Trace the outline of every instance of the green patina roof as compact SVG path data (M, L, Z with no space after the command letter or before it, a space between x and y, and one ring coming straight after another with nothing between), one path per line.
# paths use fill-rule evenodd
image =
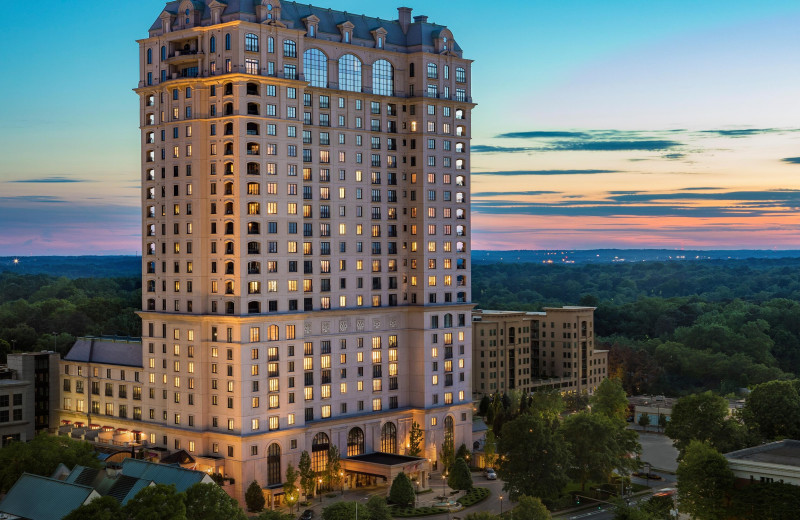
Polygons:
M20 478L9 491L5 498L0 503L0 512L8 513L31 520L59 520L84 503L94 491L91 487L25 473Z

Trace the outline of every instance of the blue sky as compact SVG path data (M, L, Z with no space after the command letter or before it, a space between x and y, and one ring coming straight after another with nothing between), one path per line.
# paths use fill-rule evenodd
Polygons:
M473 97L479 105L473 113L473 248L709 247L798 248L798 200L800 157L800 41L800 6L795 2L644 2L612 1L444 2L406 5L449 27L473 64ZM0 40L6 50L3 68L17 80L0 84L6 104L0 129L0 246L8 254L102 254L139 252L139 162L138 100L131 90L138 82L138 38L143 38L165 3L147 0L133 3L98 2L8 3ZM338 1L322 6L394 19L397 6L386 2Z

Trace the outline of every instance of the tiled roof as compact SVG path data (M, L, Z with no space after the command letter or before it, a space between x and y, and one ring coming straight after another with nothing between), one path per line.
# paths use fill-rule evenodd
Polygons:
M0 503L0 512L11 514L23 518L33 520L59 520L84 503L94 491L91 487L70 483L49 478L25 473L19 479Z
M93 363L128 366L142 368L142 346L141 341L119 341L96 338L79 338L64 358L65 361L89 362Z
M382 27L386 32L386 44L401 46L432 45L432 40L446 27L424 21L413 21L409 24L408 32L404 34L398 20L388 20L294 2L282 1L281 6L281 22L290 22L293 29L304 29L305 25L302 20L314 14L319 19L318 32L339 35L338 25L348 21L353 24L353 39L373 40L372 31ZM223 16L238 13L255 14L255 0L230 0L226 2L227 6L223 12ZM177 14L181 1L167 2L164 10L173 14ZM210 21L210 11L206 3L202 17L203 22ZM150 28L156 30L161 28L161 21L159 17ZM456 42L454 51L462 51Z
M122 474L126 476L132 477L154 482L158 484L175 484L177 492L183 492L195 483L201 482L206 475L204 472L186 469L177 466L152 463L136 459L126 458L122 464Z

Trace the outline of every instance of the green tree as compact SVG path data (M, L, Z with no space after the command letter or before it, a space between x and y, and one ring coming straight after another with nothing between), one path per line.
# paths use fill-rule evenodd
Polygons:
M458 490L467 490L472 489L473 483L471 473L466 461L462 458L458 457L447 477L447 484L451 489Z
M747 398L742 414L748 427L757 432L765 440L769 441L782 438L797 438L800 433L800 396L792 381L769 381L755 386Z
M321 515L323 520L353 520L356 516L356 509L357 505L355 502L341 501L332 504L324 508ZM364 514L365 512L363 505L358 512L358 519L366 518Z
M551 514L539 498L525 495L520 496L517 504L512 510L510 516L510 520L551 520Z
M296 485L299 474L293 465L289 463L286 470L285 479L283 486L284 498L290 509L290 514L292 513L293 507L299 500L299 491L297 485Z
M486 434L484 446L485 467L494 467L496 456L497 441L493 431L489 429Z
M92 445L86 442L74 440L67 437L38 434L29 443L11 443L0 449L0 490L5 493L18 479L25 472L50 477L61 462L69 468L80 465L98 469L100 465Z
M123 508L123 516L128 520L186 520L186 508L183 494L177 493L174 485L157 484L141 489Z
M670 420L665 427L665 434L673 440L673 444L682 457L691 441L695 440L709 443L709 445L723 452L731 451L743 447L745 432L743 427L733 418L728 415L728 404L725 399L710 392L682 397L673 405Z
M65 520L119 520L121 517L121 507L119 502L111 496L103 496L77 508L62 519Z
M442 465L442 473L447 474L455 461L455 453L453 445L453 442L446 439L441 445L441 449L439 453L439 461Z
M649 414L645 413L641 413L638 422L639 426L640 426L646 431L651 422Z
M501 520L501 517L499 515L495 515L489 512L483 511L475 512L466 515L465 520Z
M760 518L774 520L793 520L797 518L797 505L800 501L800 487L791 484L781 483L764 483L756 482L735 491L732 497L731 511L736 518L751 519Z
M600 413L614 420L625 422L628 410L628 405L627 396L620 380L616 378L606 378L598 386L594 394L590 399L593 413Z
M660 413L658 419L658 426L661 431L663 431L667 425L668 421L666 414Z
M307 451L303 451L301 454L298 466L300 481L300 486L304 494L307 498L312 494L316 484L316 474L312 469L310 456Z
M620 500L616 502L614 509L614 515L613 520L660 520L665 517L656 516L640 505L630 505Z
M623 471L627 469L629 458L628 447L619 442L627 437L626 429L620 427L620 423L600 414L582 412L568 417L564 420L561 426L562 433L569 446L572 457L572 462L568 470L569 475L580 482L582 491L586 490L586 483L591 480L600 481L608 481L613 470L617 469Z
M542 418L551 423L559 420L561 414L565 408L564 401L561 393L555 390L538 390L531 397L529 405L526 412ZM498 429L494 429L495 434L499 437L501 433Z
M197 483L186 489L185 494L186 516L187 520L246 520L246 516L237 502L215 483Z
M391 511L384 497L376 495L372 495L368 500L365 506L366 512L365 519L372 520L392 520Z
M483 418L487 414L491 401L489 396L485 394L481 399L479 403L478 411L477 415Z
M498 442L498 453L502 455L497 474L504 482L504 489L508 491L511 499L515 500L521 495L537 496L545 500L554 499L569 481L566 470L570 465L570 455L565 441L555 426L545 419L529 414L525 414L505 424L503 433Z
M681 511L703 520L721 520L727 518L728 510L729 494L733 491L734 477L724 456L707 444L699 441L692 441L687 448L683 459L679 464L677 472L678 478L677 486L680 507Z
M328 464L325 471L325 482L333 489L338 487L343 478L341 464L341 460L339 450L337 446L331 445L328 452Z
M455 454L455 458L463 458L468 464L470 459L471 452L463 442L459 447Z
M389 500L391 503L401 507L405 507L413 505L415 500L415 492L412 484L407 475L403 471L397 475L392 483L389 494Z
M265 505L266 501L261 487L257 481L253 480L248 487L245 494L245 502L249 512L258 512L262 511Z
M419 425L416 421L412 421L409 437L409 442L408 455L417 457L421 455L422 451L422 447L423 433Z

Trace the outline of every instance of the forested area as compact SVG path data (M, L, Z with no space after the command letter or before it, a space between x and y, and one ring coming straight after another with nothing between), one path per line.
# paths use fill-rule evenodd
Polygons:
M473 269L473 301L482 309L540 310L544 307L578 304L596 306L595 325L599 347L609 347L612 366L630 394L653 393L681 395L709 389L726 393L769 380L792 378L800 374L800 259L774 259L562 265L523 263L474 264ZM0 274L0 363L10 349L23 350L53 349L64 353L78 335L139 336L140 277L72 278L9 272ZM53 273L70 273L71 265L53 264ZM101 266L86 271L103 274L109 271ZM111 264L117 267L123 261L113 257Z
M12 349L20 351L56 350L64 355L72 345L76 337L87 335L104 335L139 336L141 332L140 318L134 313L141 308L141 283L139 278L83 278L71 279L40 274L24 275L6 272L0 274L0 362L5 362L6 356Z
M595 325L599 346L609 348L612 373L619 374L629 394L653 393L681 395L709 389L729 393L739 388L775 379L793 378L800 373L800 261L796 259L766 259L692 262L653 262L559 266L535 264L490 264L473 266L473 301L482 309L540 310L544 307L578 304L596 306Z

